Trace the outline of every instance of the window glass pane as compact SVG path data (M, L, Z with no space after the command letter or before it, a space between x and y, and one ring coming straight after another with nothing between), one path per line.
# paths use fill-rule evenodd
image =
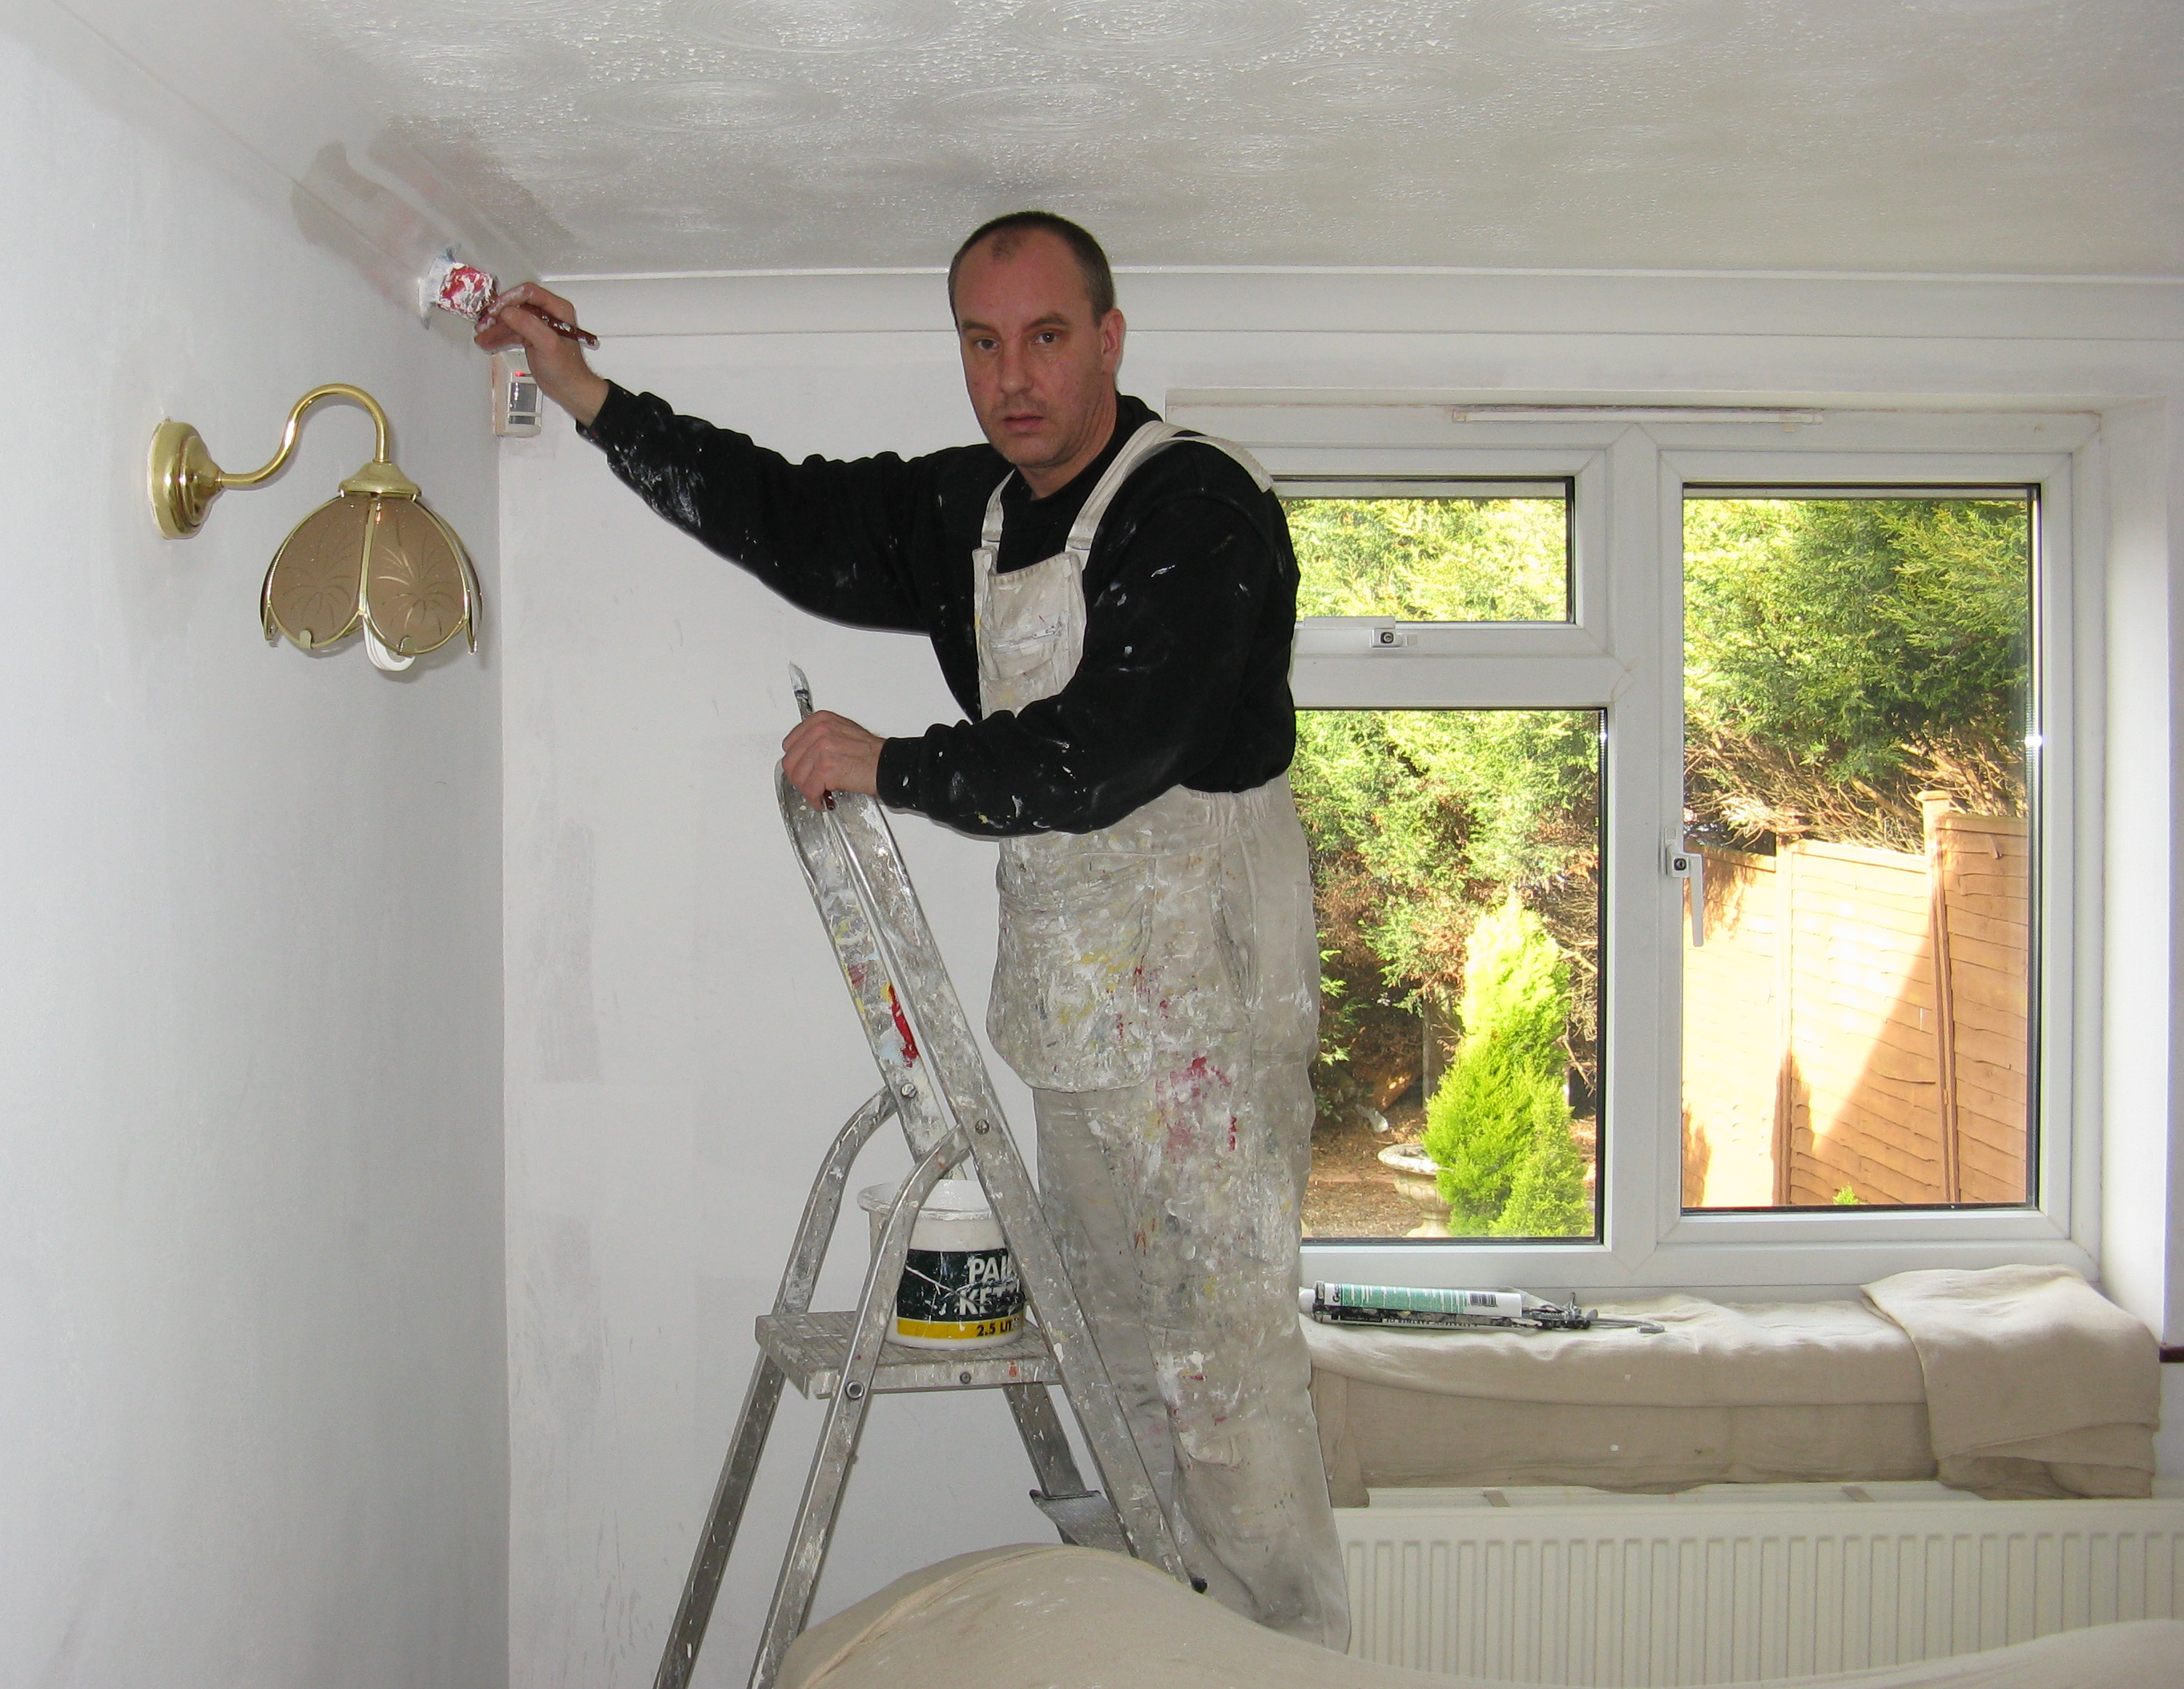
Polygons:
M2035 1039L2031 1014L2036 884L2033 805L2033 505L2017 491L1969 496L1690 496L1685 511L1686 822L1705 867L1705 945L1684 950L1683 1196L1686 1208L2014 1205L2031 1200Z
M1447 485L1414 493L1384 486L1369 496L1316 497L1306 483L1287 483L1282 488L1301 571L1300 616L1361 616L1415 622L1562 622L1570 619L1568 486L1561 482L1492 486L1474 493L1446 491Z
M1324 969L1321 1054L1313 1073L1319 1111L1303 1223L1309 1238L1596 1237L1600 1025L1602 712L1591 710L1301 711L1293 782L1310 842Z

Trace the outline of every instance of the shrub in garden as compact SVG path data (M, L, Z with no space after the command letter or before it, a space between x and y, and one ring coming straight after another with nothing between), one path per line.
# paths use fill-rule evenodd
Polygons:
M1582 1162L1569 1135L1570 1112L1563 1091L1567 1058L1563 1039L1571 1001L1566 961L1540 919L1512 895L1500 908L1480 920L1470 935L1457 1012L1462 1035L1429 1106L1424 1146L1440 1168L1439 1186L1451 1207L1450 1231L1455 1235L1566 1235L1591 1229L1584 1200Z
M1509 1201L1492 1226L1496 1235L1530 1238L1590 1235L1595 1218L1585 1190L1585 1162L1570 1132L1570 1110L1558 1089L1541 1098L1547 1106L1535 1106L1532 1140L1513 1176Z

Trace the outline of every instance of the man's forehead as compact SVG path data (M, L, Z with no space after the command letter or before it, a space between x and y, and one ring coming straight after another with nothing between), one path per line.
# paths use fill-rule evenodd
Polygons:
M1000 231L966 254L957 278L958 317L967 321L974 306L965 295L983 284L999 284L1016 296L1009 302L1021 309L1028 304L1041 321L1049 316L1066 320L1090 315L1090 290L1082 268L1066 242L1048 230L1032 229Z
M1035 314L1026 318L1021 309L982 309L974 308L957 311L958 332L990 331L1009 326L1032 330L1051 326L1066 326L1089 321L1089 306L1080 300L1078 309L1071 310L1058 301L1050 304L1034 302L1030 308Z
M1051 229L1034 226L1005 228L994 232L973 248L966 259L982 257L989 262L1006 263L1028 250L1035 254L1042 249L1074 265L1074 259L1063 238Z

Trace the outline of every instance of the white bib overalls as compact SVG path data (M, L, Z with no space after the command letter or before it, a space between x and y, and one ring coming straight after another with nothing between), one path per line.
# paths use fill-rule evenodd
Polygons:
M1341 1650L1348 1631L1344 1579L1309 1396L1309 1362L1296 1323L1300 1210L1314 1108L1306 1076L1316 1044L1319 973L1306 850L1285 777L1245 794L1205 794L1178 786L1105 829L1003 839L1000 846L1000 940L988 1024L996 1050L1034 1090L1042 1203L1191 1568L1226 1604L1273 1627ZM1017 711L1063 689L1081 658L1087 616L1081 577L1103 514L1130 472L1183 432L1157 421L1138 429L1089 495L1060 554L1006 575L998 571L1005 480L990 498L973 569L982 711ZM1268 477L1240 447L1188 437L1235 457L1264 488Z

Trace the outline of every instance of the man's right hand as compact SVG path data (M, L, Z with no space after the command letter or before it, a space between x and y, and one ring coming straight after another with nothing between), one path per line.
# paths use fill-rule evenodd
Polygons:
M597 415L609 393L609 383L590 369L579 344L549 328L539 311L572 324L577 315L571 303L534 283L526 282L502 293L489 309L474 340L479 348L493 353L521 343L526 348L530 371L542 390L567 411L580 426L588 426Z

